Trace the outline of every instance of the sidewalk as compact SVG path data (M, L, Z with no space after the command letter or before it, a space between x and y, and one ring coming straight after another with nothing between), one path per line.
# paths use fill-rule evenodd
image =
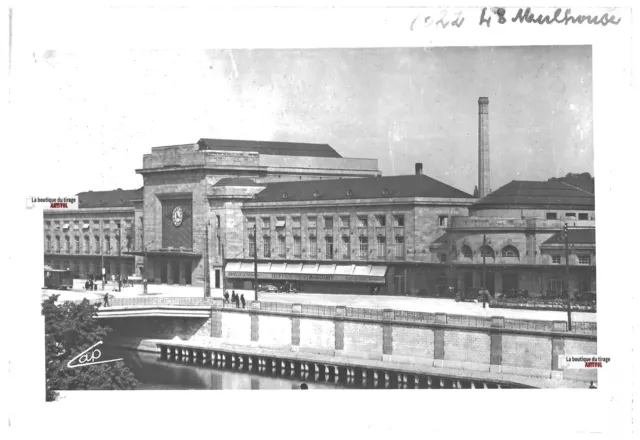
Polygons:
M470 303L464 302L456 303L453 299L368 295L326 294L302 293L292 294L259 292L258 297L259 301L323 305L339 305L356 308L385 309L466 315L475 316L500 316L512 319L524 319L550 321L566 321L567 313L558 311L525 310L482 307L482 303ZM112 281L105 286L105 291L100 290L100 283L97 291L84 291L84 280L75 280L73 291L42 290L43 299L52 294L60 294L59 300L80 300L86 297L91 300L103 298L106 290L115 298L142 297L204 297L204 287L148 284L148 294L144 296L142 284L131 287L123 287L121 292L114 291L114 287ZM597 322L597 313L572 312L573 321L590 322ZM254 299L255 292L251 290L234 289L237 294L243 294L248 303ZM211 297L223 297L222 289L211 289ZM228 289L230 294L233 289Z

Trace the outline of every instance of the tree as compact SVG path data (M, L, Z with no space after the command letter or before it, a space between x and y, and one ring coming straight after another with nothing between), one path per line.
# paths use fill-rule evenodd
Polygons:
M46 358L46 401L55 401L58 397L58 390L112 390L135 389L139 383L129 368L121 362L117 362L83 366L78 368L69 368L67 365L72 359L98 342L103 341L112 330L108 327L99 325L97 318L98 307L85 299L81 303L65 302L59 305L55 304L59 295L53 295L42 302L42 313L45 318Z
M565 183L581 189L588 192L594 194L595 188L595 180L593 176L587 172L582 173L568 173L566 176L558 178L554 177L547 180L552 181L563 182Z

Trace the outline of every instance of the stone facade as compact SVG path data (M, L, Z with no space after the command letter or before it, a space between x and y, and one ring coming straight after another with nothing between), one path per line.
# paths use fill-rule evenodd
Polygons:
M45 264L57 269L70 269L75 277L99 276L103 266L107 275L133 275L135 271L135 257L124 253L134 249L137 230L134 219L134 208L92 208L73 211L45 210L43 218L44 260Z

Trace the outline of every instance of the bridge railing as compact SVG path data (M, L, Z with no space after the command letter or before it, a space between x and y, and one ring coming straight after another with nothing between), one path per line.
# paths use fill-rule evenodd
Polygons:
M548 321L524 319L512 319L508 318L421 312L397 310L389 310L321 305L249 301L246 305L246 310L258 310L289 314L334 317L338 316L375 321L390 320L410 323L443 324L468 327L497 328L538 332L569 332L573 334L597 335L597 323L589 322L573 321L569 331L566 321ZM191 297L137 297L133 298L113 298L109 300L111 307L206 307L219 309L228 308L236 308L236 304L224 302L222 298L212 297L205 298ZM94 303L98 302L103 303L101 299L95 299ZM81 299L71 302L80 303Z

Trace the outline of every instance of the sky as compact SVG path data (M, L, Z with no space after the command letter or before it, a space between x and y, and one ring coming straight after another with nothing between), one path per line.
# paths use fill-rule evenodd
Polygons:
M489 97L491 184L493 190L513 180L542 180L572 172L593 172L592 81L591 47L587 46L481 47L352 49L161 51L64 52L52 50L32 54L32 59L13 69L21 81L14 81L11 93L14 111L39 122L33 137L47 144L37 159L60 165L70 158L81 159L72 176L50 176L50 189L57 194L73 194L87 190L130 189L142 186L142 177L133 170L142 167L142 156L156 146L193 143L202 138L328 143L345 157L376 158L384 175L412 174L415 162L423 162L425 174L470 193L477 183L478 96Z

